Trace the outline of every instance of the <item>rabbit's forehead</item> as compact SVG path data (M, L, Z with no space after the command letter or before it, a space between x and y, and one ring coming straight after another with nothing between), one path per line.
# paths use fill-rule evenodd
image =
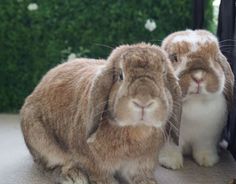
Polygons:
M188 30L181 33L177 34L174 35L172 39L172 43L183 42L189 42L193 44L196 43L203 43L203 44L207 42L217 42L217 38L212 34L206 31L199 31L201 30L196 31Z
M176 53L180 55L185 55L189 53L199 52L203 52L205 54L209 55L213 55L219 52L219 48L217 38L212 34L206 31L196 31L188 30L175 35L170 39L168 51L170 54Z
M134 70L140 68L142 68L148 70L157 70L161 68L163 68L165 57L160 51L150 50L140 50L138 51L131 51L124 54L120 63L121 68L125 69L126 70Z

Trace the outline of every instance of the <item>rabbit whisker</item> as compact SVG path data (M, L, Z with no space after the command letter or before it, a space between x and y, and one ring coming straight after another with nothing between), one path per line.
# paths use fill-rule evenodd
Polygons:
M220 47L220 49L224 47L227 47L231 48L235 46L236 44L222 44L218 47Z
M114 49L114 47L109 46L109 45L97 43L94 43L94 45L105 47L110 49Z
M167 140L167 136L168 137L166 133L166 130L161 127L160 129L162 134L164 138L164 142L168 141Z
M236 42L236 40L232 39L224 39L226 40L219 41L219 43L228 42Z

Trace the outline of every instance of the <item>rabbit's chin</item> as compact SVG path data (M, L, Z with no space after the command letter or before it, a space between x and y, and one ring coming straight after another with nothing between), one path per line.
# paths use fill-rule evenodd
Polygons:
M117 126L124 127L128 126L133 127L145 126L147 127L160 128L164 126L165 124L164 122L160 121L148 121L142 120L136 121L132 121L126 120L128 121L122 120L120 120L116 119L116 120L112 122L112 124L116 124Z

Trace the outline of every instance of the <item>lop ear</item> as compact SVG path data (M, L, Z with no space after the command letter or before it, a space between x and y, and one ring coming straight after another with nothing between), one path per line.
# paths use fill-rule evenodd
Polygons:
M174 71L170 63L169 64L167 68L167 87L172 95L173 103L172 113L167 124L167 127L166 127L168 134L170 134L173 139L173 140L178 146L179 142L179 132L181 119L182 109L182 94L180 86L179 86L177 77L174 75Z
M225 97L227 102L228 112L232 108L234 97L233 98L234 90L234 76L230 66L226 58L223 54L222 54L221 53L219 59L215 60L219 63L223 70L225 75L225 79L224 94Z
M95 133L98 127L104 113L105 108L107 108L108 101L110 92L113 82L113 68L109 66L105 66L104 68L100 69L99 70L96 74L95 78L94 78L92 83L88 92L88 109L87 113L86 136L87 140Z

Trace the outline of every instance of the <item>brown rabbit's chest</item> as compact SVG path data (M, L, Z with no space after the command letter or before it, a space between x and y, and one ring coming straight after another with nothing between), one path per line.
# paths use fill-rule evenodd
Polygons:
M137 128L131 127L115 127L111 125L102 125L96 134L96 138L95 138L94 142L90 143L89 145L92 151L95 156L102 164L107 162L115 164L124 160L136 159L140 157L146 156L150 157L153 155L157 155L159 145L164 141L160 130L148 127L135 127Z

